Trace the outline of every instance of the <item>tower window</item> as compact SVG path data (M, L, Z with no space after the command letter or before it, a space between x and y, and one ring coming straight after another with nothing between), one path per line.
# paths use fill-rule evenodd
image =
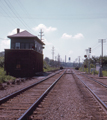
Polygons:
M18 49L20 49L20 43L16 43L16 44L15 48Z

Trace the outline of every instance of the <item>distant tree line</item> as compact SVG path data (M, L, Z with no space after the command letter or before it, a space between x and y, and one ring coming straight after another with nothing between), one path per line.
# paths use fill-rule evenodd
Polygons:
M4 57L0 57L0 67L4 67Z
M96 63L100 63L99 64L101 63L101 58L102 60L102 64L103 66L107 66L107 56L104 56L103 59L100 55L100 57L92 56L92 58L90 58L90 64L96 65ZM85 59L84 62L85 65L87 63L87 59Z
M59 67L61 63L60 64L60 60L56 60L58 61L54 60L56 61L53 60L48 58L48 57L44 57L46 58L44 59L48 65L50 65L52 67Z

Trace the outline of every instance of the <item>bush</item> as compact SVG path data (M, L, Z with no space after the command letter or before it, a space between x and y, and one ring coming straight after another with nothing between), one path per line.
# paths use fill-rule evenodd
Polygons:
M45 72L54 70L59 69L55 67L51 67L45 60L43 62L44 66L43 71Z
M0 83L5 82L10 80L14 80L15 78L15 77L8 75L6 75L6 71L5 73L4 68L0 67Z
M0 67L4 67L4 57L0 57Z

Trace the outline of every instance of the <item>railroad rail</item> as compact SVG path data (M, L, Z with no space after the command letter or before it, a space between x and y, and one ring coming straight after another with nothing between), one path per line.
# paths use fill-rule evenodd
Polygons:
M95 111L96 116L98 116L102 119L106 117L107 119L105 112L101 109L99 103L98 105L96 99L93 99L93 96L89 93L87 92L89 92L83 84L81 84L81 82L77 80L77 77L72 77L73 76L74 76L73 72L69 69L68 68L64 75L62 79L58 83L49 95L47 95L46 99L41 102L38 106L39 107L36 107L32 114L29 116L29 120L39 119L37 120L46 119L53 119L51 118L56 119L54 118L60 119L65 119L66 113L64 113L63 112L63 110L67 111L69 109L71 113L72 113L72 109L71 111L70 108L66 109L66 106L67 104L61 108L59 108L59 104L57 107L57 103L62 104L64 104L62 99L67 98L66 94L62 96L65 96L60 99L59 100L59 90L60 92L59 87L61 90L61 86L66 86L68 84L69 84L67 80L70 80L70 79L74 78L75 79L71 82L75 81L74 82L81 92L78 92L81 94L82 92L82 96L80 97L84 96L83 98L84 102L85 102L84 105L86 108L90 110L91 106L92 108L93 114L92 114L88 116L87 114L87 117L89 117L89 119L94 119L96 118L95 115L93 115ZM56 111L54 112L59 114L58 115L57 117L57 115L54 117L55 114L54 115L53 109ZM70 92L75 88L70 89L68 88L70 91ZM89 102L86 102L85 101L87 101L87 98ZM71 119L73 115L71 114L71 115ZM69 117L67 118L68 120L70 116L68 115ZM81 116L83 115L80 112ZM81 108L82 110L82 106L80 106ZM69 97L71 95L70 93ZM71 99L70 103L72 101ZM62 112L60 110L62 109ZM62 113L64 114L62 116ZM62 82L65 81L66 81L66 82ZM65 89L67 88L62 88ZM61 102L59 101L62 100ZM56 107L53 106L55 105ZM99 114L100 111L100 116ZM46 117L49 116L51 117ZM67 82L67 84L65 83ZM58 95L56 95L57 93ZM75 100L73 100L75 101L77 101ZM51 110L52 108L52 112ZM86 113L88 114L88 112ZM61 116L60 115L61 112ZM71 78L70 77L71 75ZM75 99L75 96L74 98ZM77 99L77 96L76 98ZM54 102L51 102L52 101ZM55 102L56 101L58 102ZM72 107L72 104L71 105Z
M99 81L97 81L97 80L90 77L81 73L81 74L89 79L94 81L106 88L107 88L107 85L106 85L103 83Z
M44 106L44 100L43 103L42 102L40 104L36 105L32 111L32 114L28 117L29 118L29 120L34 120L34 119L41 120L42 119L41 116L44 117L42 115L44 110L42 111L42 107L45 108L43 107ZM70 69L66 69L66 71L64 73L60 78L65 79L61 77L68 74L71 75L71 70ZM18 120L24 120L24 119L18 119ZM49 97L47 94L47 98ZM39 115L38 115L38 112L39 112ZM47 102L47 99L46 99ZM58 78L58 79L60 79ZM52 93L51 93L52 94ZM46 107L46 106L45 107ZM47 108L46 108L47 109ZM39 116L40 115L40 116ZM44 118L43 118L44 119Z
M87 80L80 76L82 74L78 74L78 76L73 69L72 71L73 73L78 79L79 81L80 79L81 83L83 83L85 86L90 92L99 103L106 113L107 115L107 92L106 88L107 88L105 84L104 86L104 84L100 82L95 80L96 79L92 79L89 77L86 78L93 80L95 82L91 83L93 82L89 82L89 80ZM98 84L98 85L95 84L99 83Z
M61 70L59 71L54 74L52 74L52 75L41 80L40 81L33 84L29 86L15 92L0 99L0 105L5 102L11 98L12 98L27 90L28 89L29 89L34 86L50 78L51 77L52 77L60 72L61 72Z
M61 70L63 71L60 71L55 74L40 81L21 90L16 92L1 99L0 100L0 120L5 119L7 118L13 120L11 119L25 120L27 118L28 114L29 114L33 113L31 112L34 108L35 106L39 106L38 105L41 101L47 94L57 82L60 78L61 77L62 77L65 72L65 70Z

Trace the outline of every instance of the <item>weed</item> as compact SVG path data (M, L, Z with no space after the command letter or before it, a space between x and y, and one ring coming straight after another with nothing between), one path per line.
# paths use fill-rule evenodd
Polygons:
M4 68L0 67L0 83L6 82L10 80L14 80L15 78L15 77L8 75L6 75L6 71L5 73Z

